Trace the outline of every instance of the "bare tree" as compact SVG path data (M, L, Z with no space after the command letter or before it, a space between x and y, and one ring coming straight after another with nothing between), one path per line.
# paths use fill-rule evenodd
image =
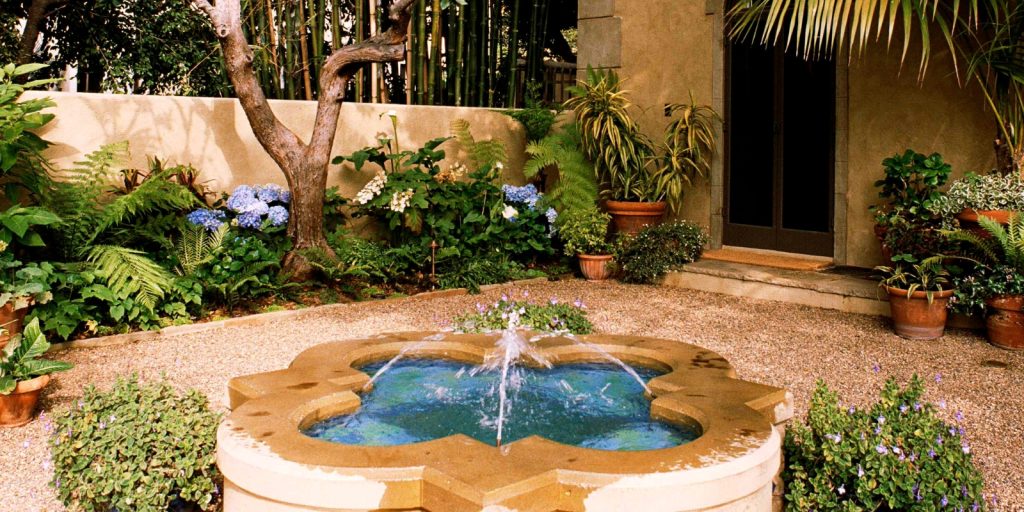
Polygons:
M292 193L291 212L288 231L294 247L284 260L284 271L297 279L306 279L313 270L300 251L315 248L331 252L324 235L322 206L324 200L328 165L347 84L359 67L367 63L400 61L404 58L410 7L416 0L395 0L389 11L390 29L359 43L337 49L325 61L321 75L317 111L311 137L308 144L281 123L273 112L254 73L252 51L242 31L240 0L189 0L193 6L204 12L210 19L223 51L227 73L256 138L284 173Z
M26 16L25 21L25 25L20 40L16 61L17 64L22 64L29 63L32 59L34 55L36 44L44 22L49 15L58 7L64 4L68 0L32 0L28 5L25 11Z

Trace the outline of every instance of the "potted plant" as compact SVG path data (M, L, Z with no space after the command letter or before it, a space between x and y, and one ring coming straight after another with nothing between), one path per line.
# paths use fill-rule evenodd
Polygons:
M884 259L889 262L899 255L907 255L916 260L941 252L944 237L939 233L940 217L932 209L934 204L943 197L940 187L946 183L952 169L937 152L927 156L908 149L902 155L898 154L883 160L884 177L873 184L880 189L878 196L885 204L873 205L869 208L875 215L875 234L879 238Z
M611 218L609 214L601 212L595 206L588 209L573 210L566 213L558 231L564 243L564 249L567 256L577 256L581 271L587 280L606 280L612 275L613 246L608 240L608 228Z
M964 242L976 249L976 257L958 257L974 263L974 270L957 279L956 284L957 291L953 300L959 310L969 312L987 311L986 322L988 339L992 344L1005 349L1024 350L1024 218L1016 213L1011 215L1007 227L987 216L979 216L978 221L980 226L990 236L982 237L970 230L960 229L950 234L951 239Z
M668 113L676 117L666 128L664 143L657 146L644 134L629 112L633 106L620 86L621 82L614 72L602 72L588 69L588 78L573 89L573 97L566 101L566 107L571 109L580 134L582 151L593 164L606 206L618 232L633 235L647 225L660 223L667 209L678 211L682 204L684 190L694 177L705 175L710 168L715 148L714 123L719 117L710 107L697 105L691 96L691 103L668 105Z
M21 330L28 306L33 302L44 303L49 300L49 294L46 289L46 279L52 268L48 263L38 264L32 263L24 264L15 257L15 249L44 246L42 238L33 228L37 226L45 226L59 222L59 218L50 211L40 207L25 207L15 204L4 211L0 211L0 329L4 329L0 336L0 348L7 344L12 336L18 334Z
M981 236L987 236L987 231L981 227L978 221L979 216L989 217L1004 225L1008 224L1012 212L1024 211L1024 181L1019 174L1013 173L1005 175L995 173L984 175L969 173L963 178L953 182L945 196L934 202L932 209L950 224L955 217L961 227Z
M50 374L71 369L72 365L66 362L52 361L40 358L50 347L39 326L38 319L33 319L25 328L23 333L15 338L5 347L0 356L0 427L17 427L28 423L33 418L41 392L49 383L51 379Z
M879 266L875 268L883 274L880 284L888 293L895 333L905 338L921 340L935 339L942 336L947 318L947 305L954 292L949 285L949 272L941 266L941 260L929 259L924 263L912 264L907 271L900 264L895 267Z

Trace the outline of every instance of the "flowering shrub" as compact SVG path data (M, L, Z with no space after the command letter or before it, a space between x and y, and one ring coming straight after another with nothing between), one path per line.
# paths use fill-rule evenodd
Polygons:
M225 202L226 210L198 209L188 214L187 219L192 224L201 226L212 232L217 230L227 221L242 228L260 231L269 227L279 227L287 224L289 217L288 205L290 201L290 192L275 184L266 185L253 187L246 185L237 186Z
M544 303L534 303L528 300L528 292L524 292L522 300L513 300L505 293L499 300L490 305L478 303L475 312L455 318L453 322L455 330L462 332L470 332L477 333L502 330L508 328L510 315L518 313L520 327L540 331L550 332L554 331L567 332L578 335L591 333L594 327L586 317L586 306L578 299L573 304L562 302L553 297Z
M946 424L937 417L934 406L923 399L924 385L915 375L907 387L901 389L894 379L889 379L882 390L880 400L868 409L845 408L840 405L837 395L820 381L813 397L805 424L794 424L786 430L784 479L786 483L786 509L795 511L818 510L979 510L983 508L982 479L972 460L972 456L958 412L956 425Z
M207 511L219 509L219 489L221 477L215 463L216 430L220 420L219 415L209 410L207 398L194 389L182 396L168 383L142 385L134 378L119 379L110 391L100 391L91 386L85 389L84 395L70 411L55 417L53 423L45 422L44 428L52 432L50 440L54 471L52 483L60 500L72 510L99 511L119 510L124 511L167 510L174 501L193 503L201 510Z
M1024 295L1024 275L1012 267L1001 265L991 268L978 265L973 272L959 277L955 279L953 285L955 292L950 301L950 309L963 314L984 316L986 306L985 301L993 297L1019 295Z
M447 138L434 139L415 151L397 151L389 138L381 138L379 146L366 148L350 155L336 158L333 163L352 162L359 173L367 161L376 164L381 168L351 201L356 208L354 215L378 218L388 229L392 246L412 245L427 247L437 242L439 259L454 256L463 258L498 253L512 257L528 257L553 254L551 239L556 211L543 206L542 196L533 186L499 188L495 183L499 178L503 165L499 162L470 171L462 164L455 164L443 169L437 163L445 158L445 151L437 149Z

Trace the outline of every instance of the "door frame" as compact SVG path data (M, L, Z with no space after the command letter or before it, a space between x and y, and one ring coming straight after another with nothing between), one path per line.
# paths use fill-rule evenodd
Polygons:
M710 221L712 248L721 248L724 230L725 203L727 199L726 176L726 164L728 141L725 136L728 128L727 105L727 64L728 38L726 34L725 15L728 9L727 0L708 0L706 13L714 18L712 62L712 103L716 111L723 114L721 125L716 134L720 142L718 158L713 160L710 179L712 212ZM833 260L836 265L845 265L848 260L848 243L847 222L849 205L847 196L849 171L848 162L849 77L848 70L841 55L836 57L835 81L833 167L833 198L832 202L833 218Z

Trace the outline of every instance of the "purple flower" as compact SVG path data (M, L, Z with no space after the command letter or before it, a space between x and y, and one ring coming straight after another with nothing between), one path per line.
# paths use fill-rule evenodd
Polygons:
M478 313L483 313L486 311L486 307L482 305L482 304L478 302L476 305L476 310L477 308Z
M882 427L880 426L876 426L876 427L874 430L875 435L880 435L882 432Z
M530 210L534 209L537 201L540 199L541 195L537 190L535 185L531 184L520 187L509 185L504 185L502 189L508 202L526 204Z
M576 299L574 303L574 307L581 309L586 309L586 307L584 303L583 303L581 299Z
M923 499L920 492L920 483L918 482L913 486L912 490L915 500L919 502Z
M955 417L956 421L960 422L963 421L964 417L962 411L958 410L955 414Z
M529 290L524 290L523 292L523 296L524 298L528 298L529 296Z
M929 449L929 450L928 454L931 459L934 459L936 456L936 452L933 450L935 449Z
M551 305L557 305L559 302L557 298L555 297L551 297L549 301Z
M267 216L270 221L272 226L281 226L287 224L289 217L289 212L285 207L276 205L269 207Z
M876 449L877 453L882 454L887 454L889 449L882 444L878 444L880 445L877 445L875 449Z
M856 412L856 408L855 407L851 405L848 410L848 414L852 415Z
M881 371L881 366L877 363L876 362L873 366L873 372L877 374L878 373Z
M965 454L969 454L970 452L970 448L968 444L969 443L963 442L962 445L962 452Z
M946 495L943 495L941 500L940 503L942 507L946 507L948 504L949 503Z
M946 409L946 407L947 405L945 400L940 400L938 403L938 404L941 409Z
M921 403L919 402L915 402L913 405L913 409L916 411L921 411L922 407Z
M904 414L908 412L909 408L910 407L905 404L899 406L899 408L900 412Z
M934 378L935 382L938 383L942 381L942 377L941 373L937 373Z
M877 419L878 424L881 425L885 423L886 419L884 416L880 415Z
M281 186L274 184L268 184L260 187L256 187L255 192L257 198L265 203L269 203L282 200L281 198L285 191Z
M941 446L943 443L943 438L940 434L936 439L936 443Z

